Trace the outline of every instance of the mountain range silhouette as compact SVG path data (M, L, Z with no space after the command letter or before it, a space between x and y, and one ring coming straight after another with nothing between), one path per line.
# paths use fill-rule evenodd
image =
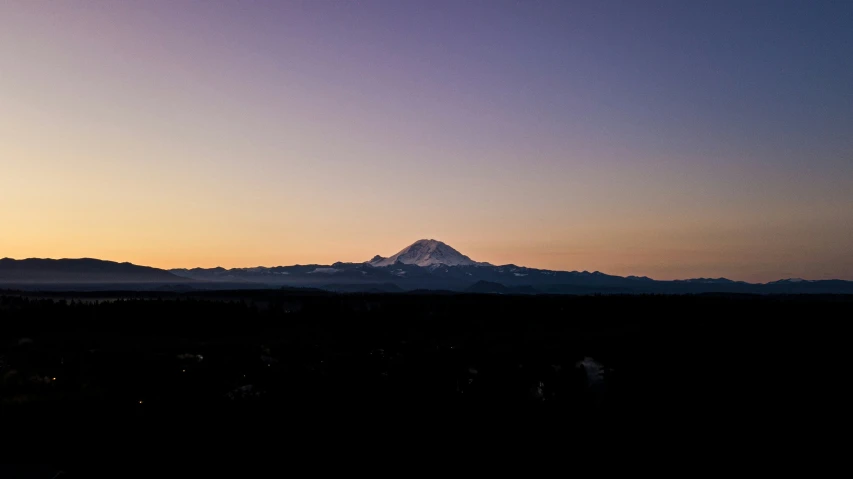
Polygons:
M366 262L241 268L202 268L166 270L143 266L88 258L80 259L31 259L17 260L6 258L0 260L0 287L14 289L136 289L140 290L165 289L254 289L292 287L307 287L344 292L399 292L419 290L443 290L459 292L508 294L628 294L671 293L834 294L853 294L853 281L785 279L766 283L750 283L722 278L699 278L669 281L659 281L643 276L622 277L594 271L558 271L529 268L512 264L498 265L475 261L443 242L432 239L419 240L388 257L378 255Z

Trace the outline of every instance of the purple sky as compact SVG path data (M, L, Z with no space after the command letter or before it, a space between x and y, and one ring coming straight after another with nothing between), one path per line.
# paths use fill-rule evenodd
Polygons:
M476 260L548 268L646 275L661 279L710 276L759 281L789 277L853 279L853 19L853 3L766 1L651 2L493 1L71 1L12 0L0 3L0 218L0 257L99 257L159 266L244 266L367 260L375 254L389 255L419 238L440 238Z

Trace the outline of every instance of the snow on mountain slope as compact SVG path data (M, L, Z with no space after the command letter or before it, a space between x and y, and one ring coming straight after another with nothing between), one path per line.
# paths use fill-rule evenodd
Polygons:
M769 284L784 284L797 283L801 283L814 282L811 280L807 280L800 278L786 278L788 279L783 279L766 283Z
M404 264L416 265L422 267L427 267L439 265L454 266L491 266L487 263L480 263L474 261L443 242L432 239L422 239L410 245L391 257L385 258L378 255L368 262L371 266L381 267L395 264L399 261Z

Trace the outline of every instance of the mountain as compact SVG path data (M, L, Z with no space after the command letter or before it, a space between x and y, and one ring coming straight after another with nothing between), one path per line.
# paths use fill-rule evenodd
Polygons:
M187 282L187 278L183 278L164 270L145 266L86 258L82 259L38 259L34 258L19 260L4 257L0 262L0 283L20 285L30 284L89 283L119 284L130 283L180 283Z
M381 291L434 291L439 290L478 293L526 294L695 294L712 293L735 294L799 293L836 294L853 294L853 281L806 281L786 280L764 284L754 284L722 278L702 278L668 281L659 281L643 276L622 277L595 271L559 271L531 268L510 264L497 266L475 261L443 242L433 239L423 239L413 243L390 257L376 256L364 263L344 263L244 268L183 269L171 270L177 275L209 284L239 284L249 288L253 283L259 287L312 287L338 291L362 292Z
M447 291L481 293L524 294L792 294L853 294L853 281L787 279L761 284L755 284L721 278L700 278L670 281L659 281L643 276L622 277L595 271L559 271L531 268L511 264L497 265L474 261L441 241L428 239L417 241L391 257L378 256L367 262L299 265L288 266L236 268L201 268L164 270L130 264L90 259L51 259L0 260L0 287L24 289L87 289L92 290L117 289L182 290L285 288L312 288L343 292Z
M367 263L373 266L378 267L390 266L398 263L428 267L440 265L449 266L492 266L487 263L477 263L445 243L432 239L422 239L406 247L391 257L385 258L378 255Z
M786 278L788 279L783 279L767 283L768 284L783 284L781 285L800 283L806 282L810 282L812 281L802 279L800 278Z
M310 287L343 292L434 291L438 290L479 293L526 294L695 294L711 293L734 294L789 294L804 293L827 294L853 294L853 282L836 280L826 281L808 281L786 280L764 284L754 284L722 278L702 278L668 281L659 281L643 276L622 277L594 271L559 271L531 268L510 264L497 266L473 260L443 242L432 239L418 240L391 257L377 256L365 263L345 263L243 268L181 269L171 270L177 275L201 282L209 287L216 285L245 288L256 287Z

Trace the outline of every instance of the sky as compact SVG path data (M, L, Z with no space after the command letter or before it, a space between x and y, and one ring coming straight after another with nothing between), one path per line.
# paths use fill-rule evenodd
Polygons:
M707 1L383 0L239 1L0 0L0 257L99 258L162 267L239 267L365 261L377 254L388 256L420 238L439 238L477 261L667 279L722 276L740 280L853 278L853 1Z

